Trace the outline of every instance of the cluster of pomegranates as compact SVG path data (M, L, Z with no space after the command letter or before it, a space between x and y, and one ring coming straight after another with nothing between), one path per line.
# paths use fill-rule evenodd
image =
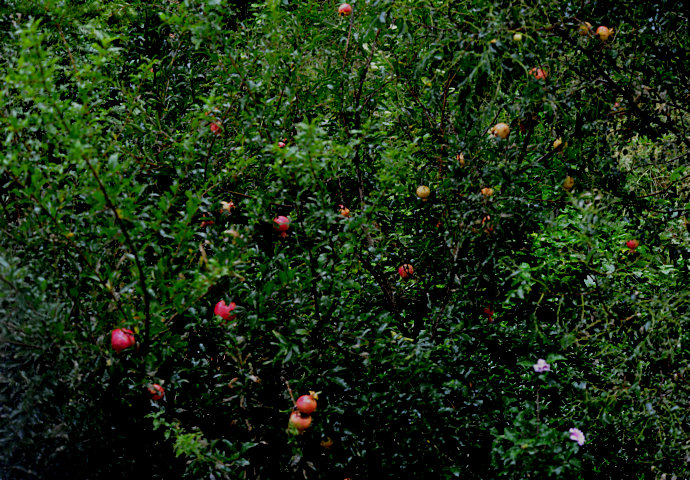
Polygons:
M298 435L302 433L311 426L312 420L311 414L316 410L318 396L315 392L311 391L308 395L303 395L299 397L295 403L295 406L289 417L288 428L288 432Z
M603 42L607 41L610 35L613 34L613 29L605 26L599 26L593 33ZM592 34L592 26L589 22L585 22L579 27L578 31L581 36L590 35Z

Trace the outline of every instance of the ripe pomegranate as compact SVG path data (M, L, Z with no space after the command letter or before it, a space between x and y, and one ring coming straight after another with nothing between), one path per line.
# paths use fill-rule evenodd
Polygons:
M629 248L631 252L636 250L635 249L639 246L639 241L636 239L631 239L626 242L626 246Z
M430 189L428 186L422 185L416 189L416 195L424 201L426 201L430 194Z
M111 345L114 350L118 353L130 347L135 344L136 340L135 339L134 334L131 330L122 328L118 328L111 331Z
M274 224L274 228L279 232L281 237L285 238L287 235L287 231L289 227L290 221L288 217L282 216L278 216L273 220Z
M340 211L339 209L340 214L344 217L350 217L350 211L348 208L341 204L340 206L339 204Z
M200 224L200 228L201 226L202 228L210 225L214 225L215 221L210 218L213 218L207 215L208 214L203 214L202 216L202 220Z
M309 415L315 411L317 404L316 400L312 394L307 395L303 395L298 398L296 402L296 407L298 411L304 414Z
M595 34L599 37L602 42L607 40L611 34L612 34L613 30L608 28L605 26L599 26L596 30Z
M156 401L161 399L164 397L165 393L163 387L158 384L154 384L149 387L148 386L148 390L151 395L152 400Z
M398 268L398 272L401 278L403 279L407 279L411 277L414 273L414 270L412 265L408 264L403 264Z
M338 14L342 16L349 16L352 12L352 8L349 4L345 3L344 3L339 6L338 10Z
M584 36L590 34L592 27L591 23L587 22L585 22L585 23L579 26L578 31L581 36Z
M575 183L575 179L571 176L566 176L566 177L562 185L565 190L569 191L573 189Z
M221 130L220 126L214 122L210 124L210 130L215 134L220 134L220 130Z
M509 136L510 128L507 124L503 123L498 123L490 130L490 134L496 137L500 137L501 139L505 139Z
M334 443L334 442L330 437L326 437L320 441L320 446L326 449L328 449L332 447Z
M215 305L214 310L214 314L220 316L224 320L229 321L235 319L237 315L231 315L231 313L236 307L236 303L232 302L228 305L223 299Z
M292 411L289 420L288 429L296 434L300 434L304 432L308 428L309 428L312 422L312 417L309 415L305 415L297 411Z
M547 72L540 68L536 68L536 67L529 70L529 74L533 75L537 80L545 80L547 77Z

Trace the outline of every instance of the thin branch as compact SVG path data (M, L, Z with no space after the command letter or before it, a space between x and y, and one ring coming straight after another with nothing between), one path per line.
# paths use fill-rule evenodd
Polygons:
M95 179L104 197L109 208L115 216L115 220L135 261L139 277L139 281L144 301L144 312L145 316L144 323L144 339L142 343L142 347L146 347L149 341L151 317L150 312L150 300L147 287L144 270L137 250L119 213L108 193L98 174L89 159L85 159L87 165Z
M360 107L360 102L361 96L368 71L376 49L376 44L380 33L380 29L377 29L375 38L372 43L371 51L362 72L360 76L360 81L358 90L355 96L355 109L357 117L356 128L359 128L359 119L361 118Z
M348 31L348 36L346 42L346 46L343 57L343 63L342 67L344 70L346 64L347 56L349 49L351 34L354 22L354 17L353 15L350 19L350 23Z

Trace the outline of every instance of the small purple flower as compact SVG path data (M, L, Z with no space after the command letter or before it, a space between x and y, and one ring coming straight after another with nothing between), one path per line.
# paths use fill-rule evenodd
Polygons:
M570 428L569 431L569 435L570 433L569 439L575 441L581 446L583 445L585 441L585 437L582 431L576 428Z
M540 373L550 371L550 365L543 359L538 359L537 363L533 365L534 371Z

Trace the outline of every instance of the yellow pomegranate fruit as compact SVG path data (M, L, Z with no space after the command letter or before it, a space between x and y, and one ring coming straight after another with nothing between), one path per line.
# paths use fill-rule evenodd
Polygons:
M424 201L426 201L430 194L430 189L428 186L422 185L416 189L416 195Z
M605 42L613 32L613 29L609 29L608 27L604 26L599 26L596 30L595 34L599 37L602 42Z
M575 182L574 178L570 176L567 176L564 181L562 185L565 190L567 191L571 191L573 189Z
M498 137L502 139L506 139L509 135L510 131L510 127L505 123L497 123L491 130L490 132L494 137Z
M584 22L583 24L579 26L578 31L579 35L584 36L590 34L592 30L592 25L588 22Z

